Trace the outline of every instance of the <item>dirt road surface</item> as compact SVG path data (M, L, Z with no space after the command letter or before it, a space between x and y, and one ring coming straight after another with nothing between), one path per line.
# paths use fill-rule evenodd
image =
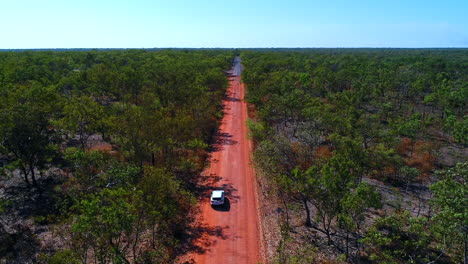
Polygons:
M241 264L259 263L261 259L260 249L261 250L259 217L257 203L255 176L250 162L251 143L248 139L246 123L247 117L247 107L244 101L244 88L240 81L241 67L240 58L236 58L232 71L233 76L230 81L230 86L227 92L227 96L224 101L224 115L208 166L203 173L202 187L205 191L200 202L200 213L198 217L199 235L193 242L195 248L187 259L191 259L197 263L237 263ZM213 189L224 189L227 197L224 207L214 208L209 204L210 193Z

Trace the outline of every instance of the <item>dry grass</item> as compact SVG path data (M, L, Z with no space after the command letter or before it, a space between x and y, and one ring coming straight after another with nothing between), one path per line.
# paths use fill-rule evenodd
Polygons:
M333 156L333 152L332 151L328 145L322 145L317 148L315 152L315 157L316 159L320 159L329 160Z
M427 141L417 140L413 141L412 139L408 138L402 138L400 143L397 147L397 152L402 156L404 161L407 166L417 168L420 173L418 180L423 181L427 179L433 171L435 167L435 156L431 154L434 149L433 143Z

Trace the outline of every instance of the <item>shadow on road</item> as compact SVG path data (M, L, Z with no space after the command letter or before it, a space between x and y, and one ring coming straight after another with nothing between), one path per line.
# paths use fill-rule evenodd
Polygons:
M240 198L237 194L237 190L231 183L227 183L220 185L218 184L222 177L215 175L211 175L207 176L201 176L202 180L197 184L195 192L197 197L202 200L205 199L210 200L211 192L215 190L224 190L226 198L229 199L229 203L237 203Z
M231 185L233 184L224 184L220 186L222 187L216 188L213 189L221 189L225 191L225 195L226 199L229 199L229 202L236 203L237 203L240 198L240 196L236 195L236 194L238 190Z
M219 238L224 240L229 239L229 236L225 235L225 230L229 228L228 226L223 226L209 227L206 225L198 224L193 226L189 226L184 235L180 240L185 242L180 246L179 250L178 255L184 255L190 253L204 254L207 250L213 243L216 238Z
M227 101L237 102L241 102L241 99L240 99L233 97L228 96L224 99Z
M229 145L233 145L238 144L238 141L232 140L232 135L231 135L228 133L217 133L215 136L215 140L211 147L210 146L209 152L217 152L223 150L223 146Z

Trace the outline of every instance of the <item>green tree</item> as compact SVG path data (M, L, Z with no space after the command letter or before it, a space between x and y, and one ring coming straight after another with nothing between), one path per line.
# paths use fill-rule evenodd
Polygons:
M117 106L119 107L119 114L112 117L110 121L110 125L112 130L115 135L115 141L122 149L122 154L129 160L142 167L144 162L149 160L150 154L155 147L151 139L151 133L155 133L155 125L154 118L149 115L142 106L128 105Z
M460 144L468 145L468 117L466 114L461 121L456 121L453 126L453 129L452 134L456 141L462 143Z
M314 186L313 192L311 196L311 200L317 211L317 216L327 237L328 243L331 244L332 240L333 223L342 211L342 201L349 191L355 184L353 176L351 172L353 168L349 159L342 155L337 154L319 170L314 169L310 169L307 171L310 176L310 186Z
M80 264L79 256L77 256L76 252L72 252L74 251L68 249L64 250L60 250L55 253L51 256L46 256L44 255L39 257L39 259L45 261L45 263L50 264L62 264L66 263L73 264Z
M428 230L428 219L421 217L411 217L410 213L406 211L398 211L389 216L377 219L362 241L365 246L365 251L370 259L377 263L389 264L406 263L426 263L437 258L429 247L433 239Z
M414 150L415 140L423 127L423 125L420 114L413 114L406 120L400 120L401 123L396 124L397 126L396 130L397 130L400 135L409 137L411 140L412 145L411 146L411 154L412 156Z
M409 184L414 181L419 174L419 172L417 168L410 167L406 166L404 166L400 169L400 173L402 177L406 183L406 188L408 189Z
M455 167L442 171L438 171L436 174L439 179L436 183L430 186L434 196L431 202L435 205L437 211L433 218L434 223L433 230L436 235L439 239L441 249L452 255L457 262L468 263L468 184L468 162L458 163Z
M77 182L72 183L73 188L67 191L69 195L74 196L72 197L79 196L84 193L89 193L95 191L99 185L98 183L102 174L102 172L106 170L108 165L111 161L110 157L99 151L95 151L89 152L74 148L69 148L65 150L65 159L71 163L71 167L73 174L72 180Z
M195 202L193 196L188 192L182 188L180 184L173 175L163 169L146 166L144 170L144 174L138 186L141 192L142 208L146 215L146 220L151 231L151 243L154 250L160 242L158 239L165 237L167 241L161 241L169 244L173 242L168 240L177 232L181 232L188 220L185 214Z
M74 219L71 227L73 239L77 248L75 250L80 253L81 261L86 263L90 250L98 263L131 263L128 257L130 246L133 241L138 238L134 234L138 220L137 210L131 199L135 199L132 193L120 188L118 189L105 189L98 193L89 196L89 198L82 200L75 206L79 213Z
M356 240L357 255L359 255L360 249L360 232L365 219L365 212L370 208L380 208L382 207L380 195L375 189L375 188L366 183L360 183L357 187L351 190L342 198L341 203L342 207L341 212L338 217L341 226L346 231L345 248L346 256L349 256L349 238L350 232L355 232Z
M105 115L103 107L88 96L82 95L83 96L69 98L66 102L63 111L63 118L58 122L61 128L65 129L72 137L76 135L78 136L82 149L86 149L87 147L88 138L94 133L103 132Z
M22 171L25 182L29 185L30 183L29 176L34 186L37 186L36 174L36 170L42 171L45 166L56 153L56 143L58 143L58 138L55 131L49 121L57 114L59 105L59 99L54 87L46 87L34 82L29 85L12 88L3 95L0 95L1 106L0 119L0 151L6 155L12 155L17 165Z

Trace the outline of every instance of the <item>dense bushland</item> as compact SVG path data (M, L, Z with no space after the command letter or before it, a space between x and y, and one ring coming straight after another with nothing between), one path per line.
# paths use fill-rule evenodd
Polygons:
M468 51L464 49L426 49L416 50L394 49L314 49L310 50L259 50L242 52L244 67L243 80L247 86L247 100L256 107L249 125L256 148L255 157L257 165L270 181L275 183L286 214L282 230L284 240L278 249L279 262L295 263L302 259L284 254L285 243L291 239L290 231L297 232L289 223L291 210L300 205L303 209L304 225L321 234L312 238L302 238L300 248L308 248L305 243L322 249L331 248L349 262L371 261L375 263L422 263L463 262L467 257L468 229L467 172L468 117L466 112L468 100ZM409 199L410 206L406 206L395 197L394 193ZM425 209L411 210L418 202L426 204ZM423 199L423 194L430 195L433 199ZM451 153L444 150L450 147Z
M90 51L32 51L0 53L0 150L2 183L0 195L0 260L6 261L64 263L168 263L174 258L187 224L191 221L190 212L195 202L194 195L197 175L203 167L210 141L222 114L221 100L229 83L223 71L230 68L234 54L228 50L122 50L106 51L94 50ZM45 236L24 236L26 229L41 235L40 226L52 231Z

